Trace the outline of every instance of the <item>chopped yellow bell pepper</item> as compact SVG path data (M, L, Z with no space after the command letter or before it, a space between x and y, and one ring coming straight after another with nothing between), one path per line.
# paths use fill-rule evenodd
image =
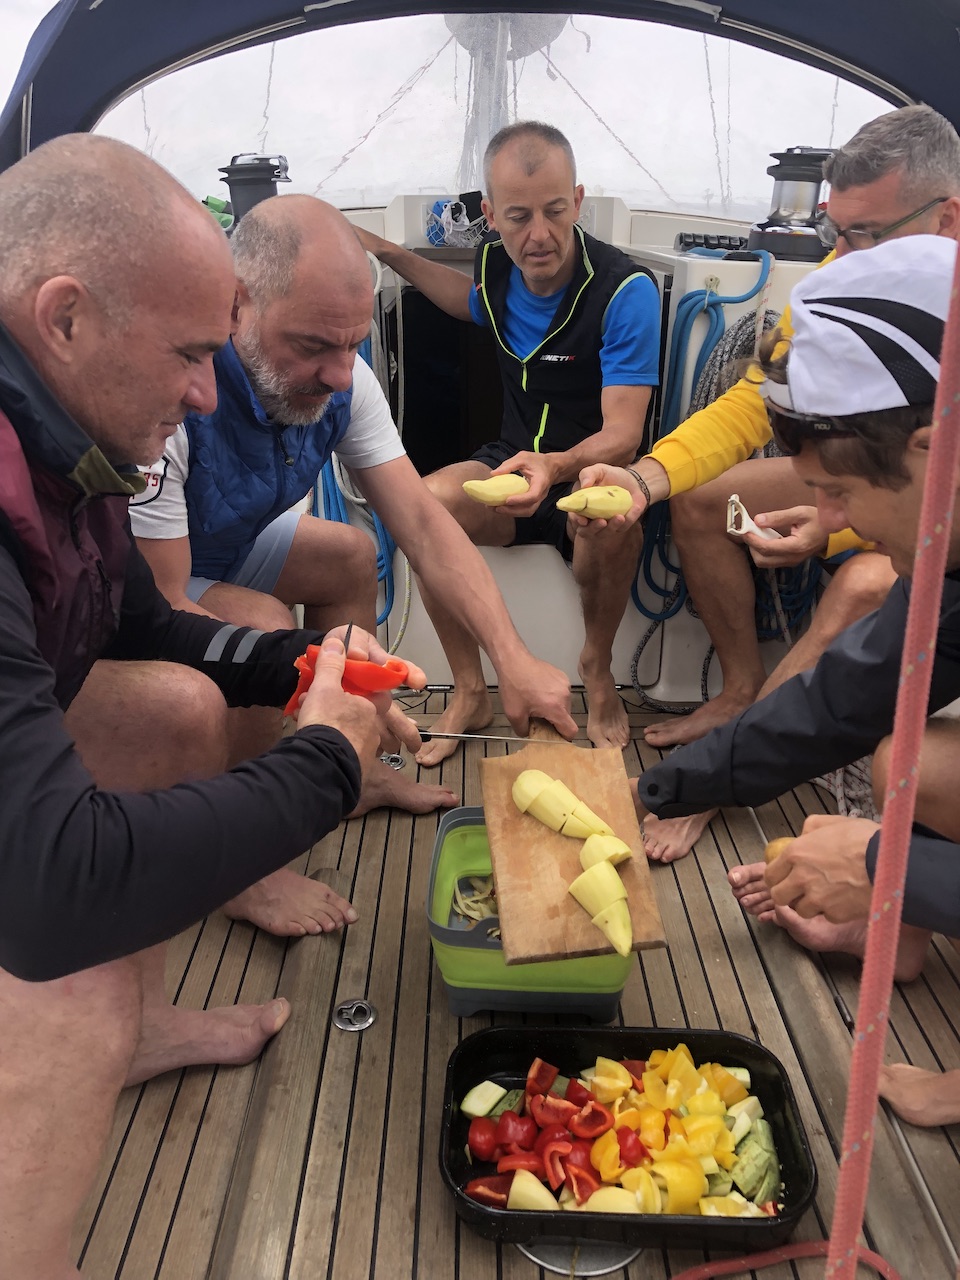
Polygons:
M621 1180L622 1186L636 1194L637 1202L642 1213L660 1213L662 1209L662 1198L660 1189L648 1170L641 1166L625 1171Z
M609 1130L593 1142L590 1154L591 1163L600 1175L602 1181L606 1183L614 1183L619 1182L625 1169L620 1160L620 1146L615 1130Z
M675 1083L679 1085L680 1095L680 1101L685 1102L700 1088L701 1078L692 1061L686 1054L679 1052L686 1046L679 1046L671 1066L667 1080L668 1084Z
M719 1094L709 1087L704 1091L695 1093L686 1100L687 1109L691 1115L712 1115L723 1116L726 1112L726 1108Z
M690 1150L698 1156L713 1154L720 1132L729 1133L721 1116L717 1115L689 1115L681 1118Z
M723 1130L717 1137L713 1152L714 1157L720 1166L726 1170L732 1169L737 1160L733 1133L724 1126Z
M654 1176L666 1187L667 1195L665 1211L672 1214L699 1213L699 1200L708 1191L708 1181L697 1159L684 1159L673 1161L661 1161L656 1164Z
M598 1101L605 1104L609 1104L626 1095L628 1087L619 1080L611 1077L595 1074L590 1081L590 1090Z
M664 1112L654 1107L645 1105L639 1109L640 1118L639 1137L650 1151L662 1150L666 1144L665 1119Z
M624 1105L626 1100L622 1099L614 1104L613 1109L617 1128L624 1126L636 1131L640 1126L642 1117L639 1108Z
M647 1066L649 1070L656 1070L666 1056L668 1051L667 1050L657 1049L650 1054L647 1060Z
M602 1057L597 1057L595 1074L620 1083L624 1086L624 1090L632 1088L633 1078L629 1071L619 1063L613 1060Z
M718 1064L712 1064L715 1083L719 1094L727 1108L748 1096L748 1092L742 1083L733 1076L722 1066Z
M676 1108L681 1102L681 1084L677 1081L664 1082L656 1072L647 1071L643 1075L642 1080L644 1087L644 1098L647 1104L662 1111Z

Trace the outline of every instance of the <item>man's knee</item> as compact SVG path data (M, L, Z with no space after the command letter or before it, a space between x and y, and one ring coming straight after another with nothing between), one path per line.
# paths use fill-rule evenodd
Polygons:
M63 1065L63 1052L66 1048L91 1085L119 1093L138 1044L142 1018L142 989L139 957L128 957L49 982L25 982L0 969L0 1011L8 1031L5 1037L5 1060L13 1078L18 1074L18 1065L28 1066L33 1080L48 1069L53 1072Z
M217 686L202 673L178 664L162 662L122 663L102 660L95 665L66 716L66 724L76 742L79 753L100 787L117 790L142 790L168 786L187 779L212 776L226 768L227 740L226 704Z
M675 533L679 532L681 536L685 531L710 531L716 533L723 532L727 497L727 493L712 482L670 497L671 525Z
M835 591L840 592L850 618L854 621L880 607L894 583L896 576L889 558L876 553L862 552L849 558L836 570L830 587Z

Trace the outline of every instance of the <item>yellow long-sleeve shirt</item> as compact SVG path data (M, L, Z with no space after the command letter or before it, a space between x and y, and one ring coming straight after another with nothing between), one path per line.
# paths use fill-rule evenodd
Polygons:
M649 455L663 467L669 477L671 495L688 491L718 477L731 467L747 459L770 440L771 432L765 403L756 380L742 378L726 393L679 425L675 430L655 444ZM862 540L850 529L830 536L825 554L828 557L851 548L867 549L873 545ZM779 326L785 339L793 335L789 305L782 314ZM833 260L833 253L824 262Z

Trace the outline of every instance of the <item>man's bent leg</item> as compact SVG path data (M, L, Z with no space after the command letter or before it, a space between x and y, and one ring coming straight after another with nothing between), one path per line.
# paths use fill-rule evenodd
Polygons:
M884 601L897 577L889 557L873 552L864 551L850 557L835 571L814 611L810 625L767 678L757 698L764 697L792 677L815 666L821 655L843 630L879 607Z
M124 1082L127 1086L138 1084L164 1072L188 1066L215 1063L222 1065L244 1065L258 1057L266 1042L282 1028L290 1013L290 1004L282 998L260 1005L236 1005L199 1011L170 1006L164 987L164 962L166 946L157 946L139 954L143 995L143 1017L135 1051Z
M726 500L736 491L751 514L809 504L809 493L797 478L789 458L751 460L735 466L714 481L671 499L672 534L689 593L713 643L723 676L723 691L688 717L661 722L647 727L644 737L652 746L663 747L694 741L751 705L766 678L756 634L754 581L749 556L743 545L726 534Z
M578 668L586 690L588 709L587 735L595 746L625 748L630 739L627 714L612 676L612 648L636 576L642 539L642 531L639 522L625 532L612 531L599 537L579 536L570 528L574 540L573 573L580 591L585 637Z
M462 733L480 732L492 721L493 709L483 672L479 647L475 638L418 577L421 597L451 668L454 690L449 704L434 726L438 732ZM427 477L424 483L453 516L476 545L505 546L512 541L515 522L467 497L461 487L465 480L489 478L491 467L473 460L449 466ZM432 768L455 752L460 743L435 738L417 753L417 763Z
M92 1185L110 1130L115 1104L135 1049L140 1019L140 971L136 958L128 958L47 983L25 983L0 970L0 1152L0 1275L11 1280L66 1280L79 1274L70 1259L70 1234L77 1214Z
M837 569L816 609L810 626L769 676L760 691L758 699L764 697L791 677L813 667L823 652L841 631L882 604L896 577L889 558L875 553L861 552L849 559ZM718 811L713 810L692 817L660 820L655 818L645 819L647 857L655 861L674 861L689 852ZM754 868L738 867L731 871L731 883L740 889L740 883L762 879L763 864L754 864ZM773 919L773 908L764 891L760 900L767 918ZM758 892L758 886L754 883L742 893L750 898ZM798 916L795 933L810 933L806 922L800 925Z

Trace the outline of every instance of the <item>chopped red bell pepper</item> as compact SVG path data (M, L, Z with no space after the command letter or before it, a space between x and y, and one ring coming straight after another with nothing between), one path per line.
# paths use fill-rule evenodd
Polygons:
M604 1105L592 1098L566 1122L572 1134L577 1137L587 1139L595 1139L613 1127L615 1122L612 1112Z
M585 1168L577 1164L573 1164L568 1156L564 1162L566 1184L575 1196L577 1204L582 1205L596 1191L600 1188L601 1182L595 1171L591 1168Z
M497 1134L497 1124L487 1117L478 1117L471 1120L468 1132L468 1144L471 1154L478 1160L488 1162L495 1158L494 1154L498 1145Z
M504 1155L497 1161L497 1171L502 1174L521 1169L528 1171L541 1180L545 1178L544 1164L540 1156L532 1151L518 1151Z
M546 1096L560 1072L557 1068L537 1057L530 1066L526 1081L525 1091L528 1096L540 1094Z
M513 1179L513 1172L505 1174L492 1174L474 1179L467 1183L464 1189L466 1194L480 1203L491 1207L506 1208L508 1198Z
M496 1124L496 1144L505 1147L514 1144L518 1147L525 1150L533 1150L539 1131L537 1124L531 1116L520 1116L510 1110L503 1112Z
M540 1130L534 1145L534 1149L537 1153L542 1155L543 1150L547 1143L557 1140L571 1140L571 1134L563 1123L550 1123Z
M545 1128L548 1124L559 1123L569 1126L570 1119L580 1111L575 1104L559 1097L549 1092L546 1096L538 1094L528 1096L528 1110L540 1128Z
M567 1167L572 1164L584 1169L593 1171L591 1156L592 1142L580 1139L572 1139L571 1144L572 1150L564 1159L564 1166Z
M650 1163L652 1159L647 1148L635 1131L626 1126L622 1126L616 1129L616 1135L619 1143L621 1164L631 1167L636 1167L645 1162Z
M643 1086L642 1077L647 1068L647 1064L642 1060L633 1060L625 1059L620 1061L620 1065L624 1067L632 1076L634 1088L641 1093L643 1092Z
M571 1078L565 1091L565 1099L572 1102L580 1109L591 1099L592 1095L578 1080Z
M557 1139L545 1145L542 1155L543 1164L548 1182L552 1190L557 1190L563 1183L565 1179L565 1171L562 1161L562 1157L570 1155L572 1148L571 1142Z

